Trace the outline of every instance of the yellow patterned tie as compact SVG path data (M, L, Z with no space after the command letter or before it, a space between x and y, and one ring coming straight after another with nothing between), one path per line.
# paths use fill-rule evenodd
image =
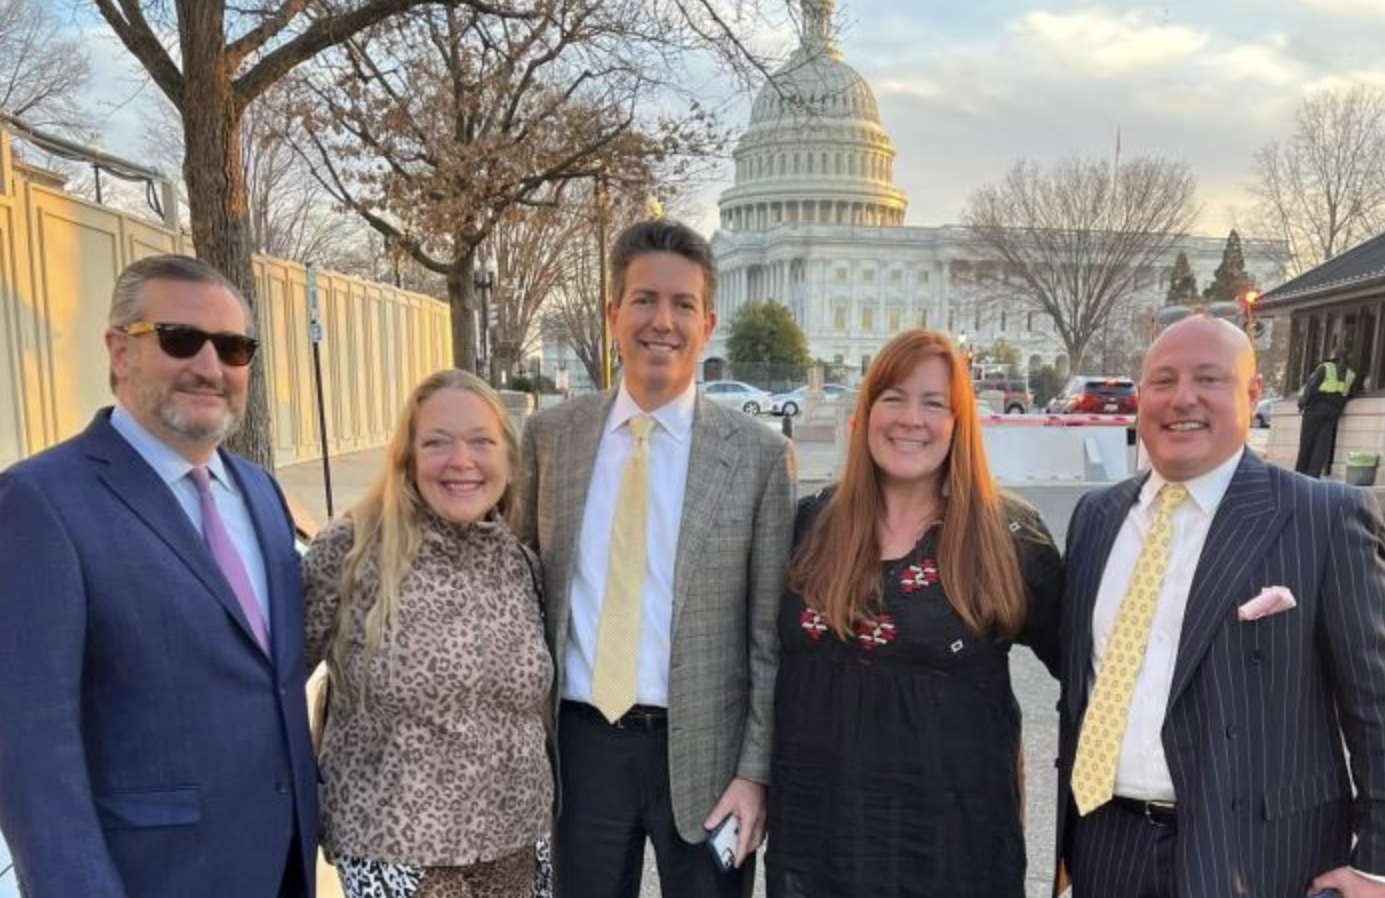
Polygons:
M1130 706L1136 678L1144 660L1157 600L1168 564L1172 510L1189 495L1182 485L1165 484L1156 500L1158 505L1137 561L1129 587L1119 607L1115 624L1098 672L1096 682L1083 722L1072 777L1072 791L1080 814L1084 816L1107 802L1113 795L1117 764L1128 723Z
M623 470L611 533L605 589L602 605L592 683L592 703L610 722L615 723L636 703L636 678L647 552L648 462L649 438L655 420L645 416L635 416L627 423L634 439L634 448Z

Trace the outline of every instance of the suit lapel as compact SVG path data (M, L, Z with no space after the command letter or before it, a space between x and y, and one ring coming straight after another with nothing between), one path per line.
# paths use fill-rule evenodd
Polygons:
M695 577L700 568L700 557L713 524L718 503L727 492L736 461L736 447L731 441L733 428L699 397L694 414L687 476L675 566L672 626L676 633L679 616L686 600L690 578Z
M1267 466L1251 452L1246 451L1211 524L1188 597L1169 700L1171 708L1186 687L1232 607L1252 597L1238 590L1250 568L1264 557L1287 519L1287 509L1281 508L1272 490Z
M110 426L107 414L103 412L85 433L87 456L102 464L99 478L191 571L236 622L259 654L263 657L235 596L205 545L169 488L135 450Z
M554 585L555 599L560 599L554 630L565 639L568 625L573 565L580 552L580 533L597 452L616 393L612 391L604 395L595 413L589 413L587 403L575 403L566 419L561 423L564 432L554 435L558 444L547 459L553 470L541 476L552 476L555 487L557 511L552 535L546 544L553 551L545 553L545 564L550 556L559 559Z
M1090 678L1090 661L1092 653L1092 620L1102 578L1114 543L1132 506L1136 500L1146 478L1136 477L1118 484L1094 500L1094 506L1083 537L1079 564L1073 570L1072 557L1068 561L1068 576L1074 578L1072 593L1074 630L1070 644L1074 647L1068 662L1067 704L1076 716L1084 706Z
M286 656L281 641L289 636L290 624L288 602L294 600L294 590L284 580L281 566L277 564L275 554L269 550L269 545L283 545L283 539L292 540L292 533L285 533L286 524L281 504L262 479L249 476L246 464L229 453L222 451L221 457L243 496L253 524L265 573L270 621L270 647L275 663ZM253 633L236 602L236 620L253 641Z

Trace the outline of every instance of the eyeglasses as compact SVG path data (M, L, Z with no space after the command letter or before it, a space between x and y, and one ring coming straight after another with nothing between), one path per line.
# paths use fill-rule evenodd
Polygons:
M206 342L210 340L220 361L228 366L243 367L250 364L258 348L258 341L248 336L224 333L210 333L188 325L140 321L115 328L121 332L132 337L152 333L157 335L159 345L163 352L175 359L190 359L201 351Z

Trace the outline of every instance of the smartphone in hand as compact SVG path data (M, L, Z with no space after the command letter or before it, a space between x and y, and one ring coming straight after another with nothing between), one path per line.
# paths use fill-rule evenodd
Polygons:
M738 840L739 826L738 820L734 814L728 814L715 828L711 830L705 843L712 855L715 868L723 874L731 872L735 867L735 853Z

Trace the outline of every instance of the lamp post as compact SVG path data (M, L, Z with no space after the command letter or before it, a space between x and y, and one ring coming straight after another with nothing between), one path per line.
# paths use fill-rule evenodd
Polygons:
M490 363L490 296L495 280L494 274L485 258L478 255L473 275L473 283L479 298L479 319L477 331L478 351L478 371L492 378L494 373L489 371Z
M611 389L613 373L609 319L607 314L608 294L608 276L606 220L609 209L609 200L604 170L598 170L595 179L596 224L598 263L598 313L600 329L600 381L599 388L603 391Z

